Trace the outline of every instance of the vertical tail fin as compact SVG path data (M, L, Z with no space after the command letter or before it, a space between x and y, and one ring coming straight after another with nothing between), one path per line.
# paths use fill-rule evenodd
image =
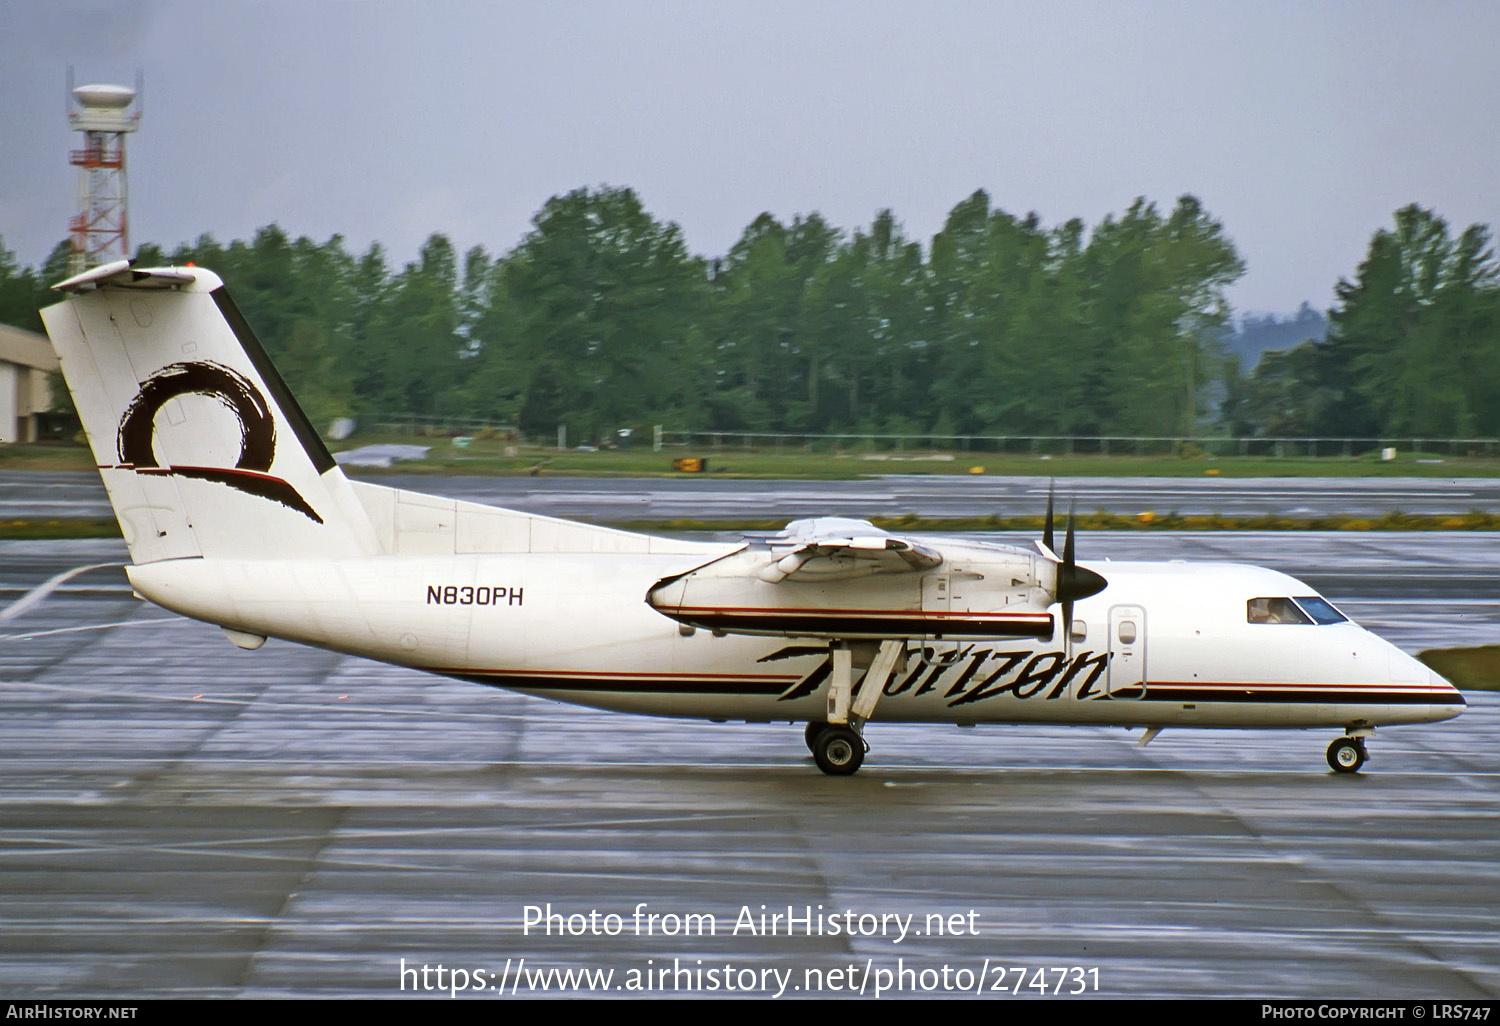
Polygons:
M119 260L53 286L69 298L42 313L134 563L200 556L273 559L367 555L380 551L369 518L315 430L299 408L215 274L198 268L136 270Z

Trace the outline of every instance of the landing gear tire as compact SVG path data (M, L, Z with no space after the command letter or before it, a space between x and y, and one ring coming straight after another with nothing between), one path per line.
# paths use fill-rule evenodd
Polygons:
M1350 774L1358 772L1368 758L1361 738L1341 737L1331 743L1327 750L1327 760L1329 765L1335 772Z
M829 724L822 721L812 721L806 724L805 733L805 742L809 751L815 753L816 751L816 740L819 733L828 728Z
M843 726L825 726L815 737L811 746L816 763L826 775L852 775L861 767L866 748L863 738L851 728Z

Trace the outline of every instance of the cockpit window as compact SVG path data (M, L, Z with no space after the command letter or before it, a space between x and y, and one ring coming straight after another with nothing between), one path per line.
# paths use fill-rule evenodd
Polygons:
M1247 622L1254 624L1309 624L1313 621L1296 606L1289 597L1263 597L1247 600Z
M1298 596L1295 600L1298 606L1304 611L1318 624L1345 622L1347 618L1323 598L1316 596Z

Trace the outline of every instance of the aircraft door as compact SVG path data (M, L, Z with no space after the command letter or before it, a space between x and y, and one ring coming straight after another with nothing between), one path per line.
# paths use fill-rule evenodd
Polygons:
M945 573L928 573L922 577L922 608L924 613L948 613L951 608L951 576Z
M949 573L928 573L922 577L921 605L923 614L946 614L954 610L954 590L958 583ZM942 662L955 658L960 650L958 643L943 637L940 630L933 626L921 641L922 659L927 662Z
M1145 611L1141 606L1114 606L1109 611L1109 640L1110 658L1108 666L1108 694L1115 698L1143 698L1147 689Z

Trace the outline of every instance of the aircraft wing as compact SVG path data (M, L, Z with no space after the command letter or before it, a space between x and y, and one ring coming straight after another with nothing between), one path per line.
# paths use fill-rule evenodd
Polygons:
M647 594L648 605L684 626L724 633L841 639L1042 637L1053 633L1049 587L1056 575L1053 565L1032 550L945 540L939 552L931 541L897 537L863 520L820 518L794 522L775 535L754 539L740 549L686 572L661 579Z
M816 518L793 521L779 534L765 540L773 558L756 573L761 580L774 584L789 580L801 582L841 580L876 573L924 571L937 566L944 560L940 553L916 541L891 535L867 521L843 518Z

